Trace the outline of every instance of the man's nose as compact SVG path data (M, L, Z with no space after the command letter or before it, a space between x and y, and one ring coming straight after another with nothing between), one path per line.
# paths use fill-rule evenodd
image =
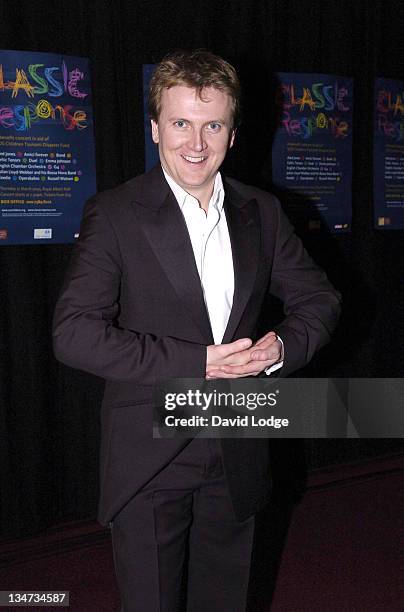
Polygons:
M192 135L190 145L194 151L200 152L206 149L207 145L204 139L203 131L202 130L194 129L192 133Z

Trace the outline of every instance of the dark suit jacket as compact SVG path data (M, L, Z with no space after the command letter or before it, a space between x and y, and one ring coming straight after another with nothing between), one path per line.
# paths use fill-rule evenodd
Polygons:
M136 492L177 455L188 441L184 439L152 439L153 385L162 378L205 378L206 348L213 340L191 244L182 214L159 166L147 174L139 176L116 188L97 195L87 203L79 236L56 309L54 323L54 348L57 358L70 366L90 372L107 380L102 409L101 466L99 520L104 523L110 521ZM274 197L266 192L226 178L224 203L232 247L235 277L234 301L223 343L243 337L256 338L256 326L267 291L284 301L285 320L275 329L284 341L285 357L281 375L287 375L306 364L316 350L328 341L339 315L339 296L305 251ZM253 439L222 439L223 459L235 512L239 521L247 518L267 501L270 487L268 452L268 441Z

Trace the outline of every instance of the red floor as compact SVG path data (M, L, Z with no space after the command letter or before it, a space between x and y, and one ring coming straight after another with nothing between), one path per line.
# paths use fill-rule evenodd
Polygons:
M308 489L293 515L282 557L272 604L265 603L257 590L251 610L280 612L404 612L403 567L404 563L404 457L397 456L354 466L319 471L310 476ZM0 546L0 590L70 590L70 611L75 612L119 612L119 599L114 578L110 542L95 524L70 525L64 532L53 532L43 537L17 543L5 543ZM24 609L48 611L61 609L53 607L41 608L32 607Z
M281 564L271 612L335 612L374 612L378 611L399 612L404 611L404 473L400 472L380 475L361 482L342 483L330 489L311 490L306 495L294 514Z

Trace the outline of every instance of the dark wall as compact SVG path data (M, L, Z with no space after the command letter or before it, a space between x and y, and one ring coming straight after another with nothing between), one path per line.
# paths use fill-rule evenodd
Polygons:
M271 93L273 71L325 72L353 76L355 112L353 170L353 226L351 235L305 237L310 250L344 294L345 304L341 325L332 345L321 352L304 374L316 375L401 377L404 358L404 255L402 231L373 231L372 226L372 103L374 76L402 78L402 37L404 6L399 0L366 1L270 0L233 1L109 0L72 0L68 2L35 0L0 3L1 48L52 52L88 56L92 64L98 189L106 189L144 170L144 154L141 64L157 62L165 53L176 48L206 47L233 62L240 71L245 92L245 118L238 135L238 145L227 163L228 171L246 181L270 187L270 141L273 127ZM95 515L97 487L98 416L103 384L100 380L57 364L52 355L50 333L52 313L72 246L0 247L0 422L1 426L0 471L1 486L0 533L7 536L29 533L62 520ZM398 441L329 441L308 442L306 451L311 467L354 459L401 448Z

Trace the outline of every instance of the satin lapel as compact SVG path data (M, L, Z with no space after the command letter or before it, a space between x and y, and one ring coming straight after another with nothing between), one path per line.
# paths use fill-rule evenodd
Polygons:
M232 248L235 286L232 309L223 339L223 343L231 342L244 311L249 298L250 298L256 277L259 259L260 243L260 220L258 206L256 200L243 200L231 187L227 186L226 190L225 205L226 217L228 225Z
M164 192L166 196L162 204L157 207L155 201L153 206L145 206L143 201L140 205L135 203L136 213L150 245L166 275L182 303L188 310L192 318L208 344L213 344L213 337L207 312L204 301L200 280L195 261L192 247L184 219L174 196L165 182ZM164 296L161 296L162 302L164 302Z

